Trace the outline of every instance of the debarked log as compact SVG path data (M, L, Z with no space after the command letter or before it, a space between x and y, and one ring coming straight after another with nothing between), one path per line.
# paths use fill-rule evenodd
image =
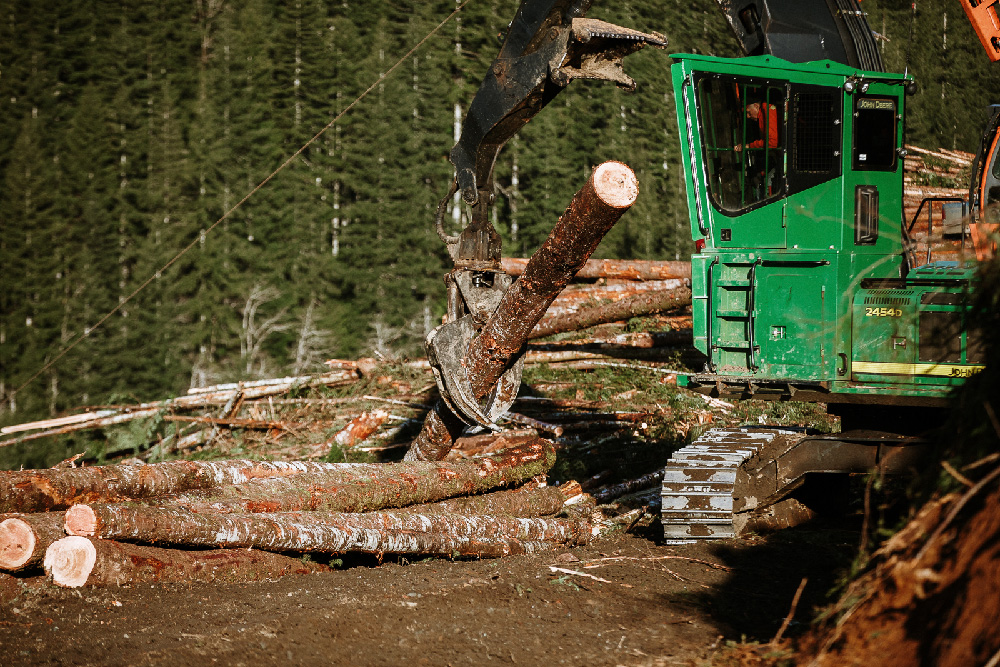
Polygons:
M662 291L645 293L635 296L598 305L562 315L544 318L534 327L529 336L533 339L587 328L601 324L627 320L631 318L668 311L691 303L691 291L689 286Z
M492 391L498 380L516 360L533 329L554 299L592 255L605 235L636 200L638 188L634 173L626 164L611 161L597 166L584 186L574 197L546 240L527 263L523 273L502 296L498 305L469 347L463 361L473 396L480 401ZM465 425L441 400L426 417L423 428L405 457L410 460L439 460L445 457Z
M576 545L589 541L592 528L590 522L536 518L511 518L477 515L427 515L396 512L347 513L309 512L247 514L201 514L178 508L157 508L138 505L93 504L72 506L66 515L66 531L72 535L193 546L245 547L276 551L342 553L456 555L495 557L536 549L543 543Z
M86 585L116 585L157 582L246 582L277 578L289 574L305 574L330 570L323 564L305 562L298 558L264 551L243 549L183 550L132 544L70 535L55 542L45 552L44 564L46 572L56 584L66 587L78 587Z
M22 515L8 518L0 523L0 569L11 571L22 571L41 565L46 550L49 545L65 536L63 512L47 512Z
M334 469L345 464L313 462L276 462L241 460L219 461L174 461L154 464L97 466L68 469L46 469L15 471L0 471L0 513L11 512L31 513L65 509L75 503L101 501L114 501L146 498L227 484L236 484L257 478L280 477Z
M261 479L238 485L224 486L202 494L190 494L171 499L171 503L199 512L277 512L300 511L364 512L443 500L451 497L476 494L507 486L516 486L548 471L555 463L555 450L549 441L535 437L532 441L512 447L483 458L456 462L407 462L372 464L340 464L333 470L305 473L292 477Z

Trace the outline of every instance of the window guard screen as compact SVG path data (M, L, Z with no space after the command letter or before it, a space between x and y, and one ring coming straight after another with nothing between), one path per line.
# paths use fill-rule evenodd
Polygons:
M725 213L736 213L778 198L784 192L785 137L785 88L770 84L713 76L702 78L698 83L698 105L709 195L715 207Z

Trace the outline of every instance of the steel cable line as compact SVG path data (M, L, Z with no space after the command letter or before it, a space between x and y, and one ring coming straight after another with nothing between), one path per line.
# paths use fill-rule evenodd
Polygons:
M67 345L52 359L46 363L35 373L9 394L10 399L14 397L56 363L121 309L160 275L168 269L232 214L300 155L390 75L467 5L472 0L464 0L444 19L415 44L412 48L378 78L335 117L299 148L208 228L198 233L194 239L148 278L93 325L85 328L72 342Z

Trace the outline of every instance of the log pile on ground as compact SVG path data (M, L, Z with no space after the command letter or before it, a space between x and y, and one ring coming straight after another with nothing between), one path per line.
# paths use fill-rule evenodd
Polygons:
M551 443L535 436L521 438L509 447L480 458L454 462L351 463L228 461L201 462L185 461L7 472L0 473L0 508L7 513L0 527L0 569L18 572L42 565L55 583L65 586L157 581L223 580L241 581L325 570L327 566L289 555L307 553L335 555L347 553L495 557L587 542L594 532L588 517L558 515L567 499L560 490L543 484L556 456Z

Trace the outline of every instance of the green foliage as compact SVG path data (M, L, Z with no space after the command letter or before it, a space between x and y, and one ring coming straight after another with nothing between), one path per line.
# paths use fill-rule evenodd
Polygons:
M0 21L0 282L0 424L26 421L127 392L144 401L184 392L188 386L318 369L323 357L365 355L393 359L414 355L444 311L445 250L432 229L433 214L453 175L448 159L456 110L466 110L518 4L515 0L474 1L389 76L378 78L456 7L450 0L392 3L249 0L243 3L79 3L9 0ZM625 62L639 89L630 94L604 82L576 81L499 154L496 220L508 256L532 254L597 162L615 158L631 165L639 178L640 198L597 250L598 257L682 259L691 251L665 51L646 49ZM945 0L921 3L915 29L935 39L904 57L909 10L900 3L873 0L865 7L876 30L885 19L885 56L893 67L909 66L924 87L908 122L914 142L972 150L982 121L979 109L1000 82L956 9L945 49L940 39ZM736 45L713 1L594 3L590 16L667 34L671 50L736 56ZM310 139L308 147L242 205L235 207ZM319 137L319 133L376 81L371 93ZM455 233L466 212L447 210L448 232ZM159 271L188 245L187 254ZM58 362L38 373L77 340Z

